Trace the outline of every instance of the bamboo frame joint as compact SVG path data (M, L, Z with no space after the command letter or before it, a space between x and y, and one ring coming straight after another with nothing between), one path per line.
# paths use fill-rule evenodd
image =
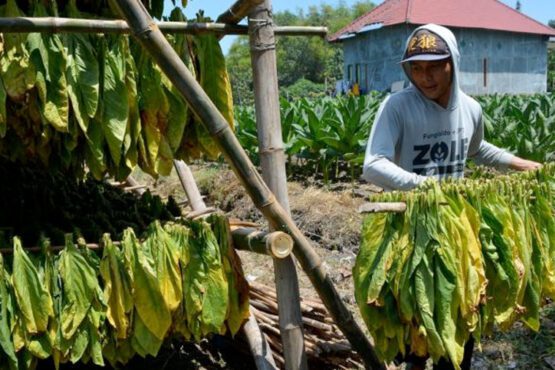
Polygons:
M134 30L134 32L137 36L138 37L144 39L148 39L149 35L153 32L158 30L158 27L156 23L152 22L150 22L144 29L140 30Z
M280 231L270 233L266 241L266 246L269 251L274 258L282 259L287 257L291 254L293 250L294 244L292 237L285 233Z

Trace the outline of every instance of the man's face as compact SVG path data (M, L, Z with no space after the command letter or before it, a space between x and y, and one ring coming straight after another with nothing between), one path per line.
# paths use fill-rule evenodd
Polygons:
M432 100L446 108L450 98L452 75L452 65L449 58L444 60L434 61L413 61L409 62L409 69L412 80L416 86L427 98Z

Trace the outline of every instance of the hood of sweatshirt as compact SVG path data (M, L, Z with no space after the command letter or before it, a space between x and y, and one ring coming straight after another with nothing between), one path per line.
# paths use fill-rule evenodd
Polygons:
M434 24L426 24L428 25L421 26L415 29L407 39L404 51L407 50L410 41L416 32L420 30L425 29L434 33L443 39L450 51L452 63L452 78L450 99L448 105L443 109L451 110L455 109L457 105L460 93L458 80L460 61L460 55L456 39L453 33L448 29L442 26ZM409 61L401 64L405 73L411 82L414 88L427 100L432 104L436 105L441 108L438 104L426 98L420 91L413 82L410 73Z

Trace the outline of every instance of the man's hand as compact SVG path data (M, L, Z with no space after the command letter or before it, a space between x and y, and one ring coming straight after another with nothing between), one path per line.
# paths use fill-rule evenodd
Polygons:
M534 161L523 159L519 157L515 156L509 165L509 168L514 169L512 170L523 171L534 170L539 168L543 165L542 164Z

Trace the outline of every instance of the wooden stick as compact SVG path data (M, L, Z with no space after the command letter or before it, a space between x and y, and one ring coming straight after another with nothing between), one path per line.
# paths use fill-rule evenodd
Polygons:
M326 307L319 301L312 300L307 298L301 298L301 309L303 313L308 313L316 311L320 312L324 314L328 314ZM269 296L275 298L276 296L275 290L270 287L259 284L255 282L250 282L249 284L252 290L259 291L266 296Z
M38 32L61 33L112 33L127 34L131 32L126 22L121 20L101 20L66 18L46 17L17 17L15 18L0 18L0 32L5 33L23 33ZM214 33L224 35L248 35L248 27L243 25L231 25L220 23L200 23L178 22L156 22L158 28L165 33L199 34L208 33ZM275 34L285 36L314 36L325 37L328 31L326 27L283 26L279 27L275 27Z
M128 22L136 39L150 54L178 90L218 145L230 166L242 183L255 205L270 222L275 229L286 232L292 236L295 242L294 253L335 321L364 361L367 368L385 370L385 365L378 357L371 343L346 307L324 267L321 260L309 242L287 213L279 204L270 190L260 176L225 119L201 87L165 38L141 3L135 0L117 0L115 3L123 16Z
M191 209L196 212L201 212L207 208L199 191L191 171L184 161L180 160L173 160L173 164L183 189L189 202Z
M365 203L361 205L358 209L358 213L377 213L386 212L401 213L406 211L406 203L399 202L399 203L392 202L390 203Z
M257 301L253 301L252 304L254 307L261 311L270 312L277 312L278 309L276 304L274 303L269 302L265 302L261 300Z

